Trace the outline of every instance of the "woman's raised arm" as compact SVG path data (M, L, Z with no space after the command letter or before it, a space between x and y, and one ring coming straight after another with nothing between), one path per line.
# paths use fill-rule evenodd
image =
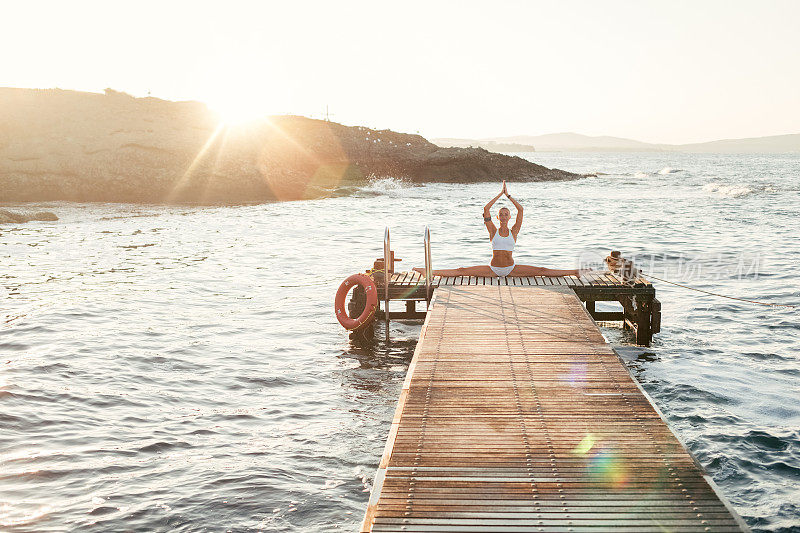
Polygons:
M483 213L484 223L489 233L490 239L493 238L495 233L497 229L492 220L490 212L490 209L495 202L504 195L502 189L501 192L486 204L484 208ZM505 182L503 182L503 187L505 187Z
M503 191L508 198L510 200L517 210L516 219L514 224L511 229L511 230L515 235L520 231L522 223L523 217L523 209L522 205L511 196L508 192L504 181L504 187Z
M484 219L487 217L491 217L490 209L495 202L501 197L502 197L505 191L505 181L503 181L503 187L501 190L501 192L486 204L483 211Z

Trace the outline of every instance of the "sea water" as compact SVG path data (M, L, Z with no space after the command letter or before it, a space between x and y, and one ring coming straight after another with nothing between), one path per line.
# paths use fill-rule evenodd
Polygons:
M411 185L389 175L362 187L333 190L329 198L248 206L204 207L55 203L4 207L54 210L61 220L0 227L0 531L355 531L361 521L403 379L420 331L420 322L392 322L390 345L379 328L374 343L352 343L333 315L333 295L344 277L370 267L382 253L384 227L391 227L391 242L403 270L423 265L423 229L431 227L433 264L440 268L489 263L490 249L481 207L500 190L500 183ZM597 263L614 248L652 275L698 289L767 302L800 305L800 155L583 154L539 153L522 155L540 164L595 176L567 183L509 183L509 191L524 205L524 223L515 254L516 262L561 269ZM735 508L756 531L800 531L800 316L797 309L765 306L716 297L655 280L663 326L649 349L635 345L629 333L610 323L601 330Z

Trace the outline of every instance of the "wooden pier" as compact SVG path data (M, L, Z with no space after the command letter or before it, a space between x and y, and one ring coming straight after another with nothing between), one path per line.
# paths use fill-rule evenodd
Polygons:
M602 335L580 297L581 285L523 278L448 280L438 282L399 400L361 530L365 532L631 532L748 531L744 524L676 436ZM620 288L611 281L590 289L613 292ZM391 290L411 290L412 278L407 287L393 277Z

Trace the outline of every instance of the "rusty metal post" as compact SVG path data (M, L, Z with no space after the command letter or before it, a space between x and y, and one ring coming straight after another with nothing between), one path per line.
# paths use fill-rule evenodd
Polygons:
M392 260L390 246L390 234L388 225L385 230L384 245L384 300L385 314L386 340L387 344L390 340L389 323L389 286L391 279L390 271L391 271Z
M428 309L430 304L431 298L432 265L431 260L431 254L430 231L428 226L426 226L424 236L425 281L426 283L426 309Z

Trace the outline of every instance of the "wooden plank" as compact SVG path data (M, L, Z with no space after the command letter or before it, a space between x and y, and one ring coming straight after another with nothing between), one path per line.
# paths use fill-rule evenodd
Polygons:
M591 271L593 272L588 272L583 276L590 281L592 286L601 286L603 287L608 286L608 283L603 279L598 271Z
M609 272L605 271L597 271L597 278L603 282L607 286L614 286L625 285L621 283L617 279L612 276L609 276Z
M519 531L740 531L748 529L664 421L663 417L606 341L570 286L532 286L522 278L505 280L509 285L468 285L437 288L406 377L367 508L361 532L440 531L510 532Z
M619 275L608 271L604 271L606 272L602 272L602 276L608 284L613 285L628 285Z

